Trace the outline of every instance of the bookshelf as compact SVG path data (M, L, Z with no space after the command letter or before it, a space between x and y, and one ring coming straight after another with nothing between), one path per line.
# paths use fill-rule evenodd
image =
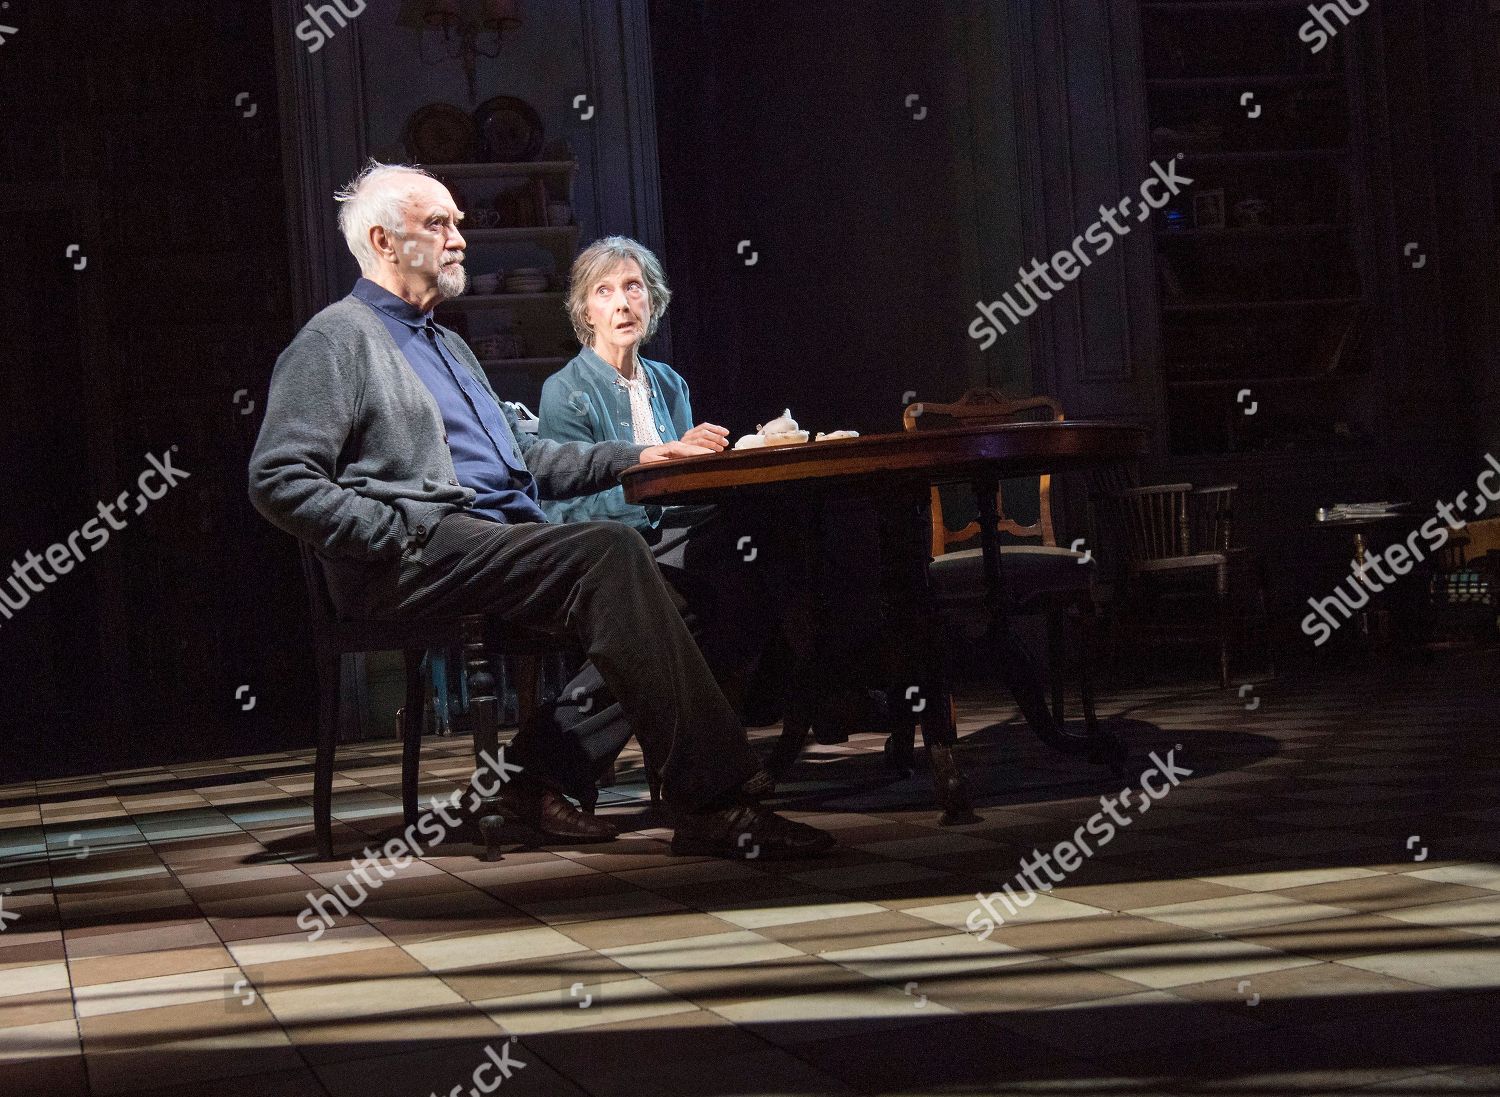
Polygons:
M1179 159L1181 173L1195 182L1153 218L1163 398L1169 452L1175 457L1263 454L1308 455L1348 453L1372 446L1373 426L1363 390L1372 374L1368 277L1360 259L1368 214L1362 198L1360 130L1350 46L1360 29L1356 18L1317 53L1298 32L1308 18L1307 4L1281 0L1146 0L1139 4L1144 94L1152 160Z
M579 249L580 230L571 213L572 184L580 165L570 158L530 162L429 164L425 167L446 184L468 215L462 230L468 247L469 292L438 307L441 320L465 336L498 390L536 406L542 380L577 354L577 344L565 312L564 280ZM541 268L549 272L549 286L541 292L504 292L503 273L520 267ZM495 292L479 292L473 286L478 277L499 272L503 277ZM568 205L568 217L557 218L558 202Z

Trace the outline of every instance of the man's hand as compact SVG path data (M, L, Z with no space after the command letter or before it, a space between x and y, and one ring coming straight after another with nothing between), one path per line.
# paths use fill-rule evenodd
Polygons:
M716 452L703 446L694 445L683 441L675 441L649 447L642 451L639 458L640 463L652 463L677 458L707 455Z
M715 452L721 451L727 447L727 441L729 434L727 429L711 423L702 423L686 432L681 439L684 443L705 447Z

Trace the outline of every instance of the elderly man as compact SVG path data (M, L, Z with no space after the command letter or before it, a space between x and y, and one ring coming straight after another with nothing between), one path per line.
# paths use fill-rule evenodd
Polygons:
M501 406L471 350L453 331L434 323L432 309L465 289L463 219L446 187L418 168L370 163L340 196L340 227L363 272L352 293L311 319L275 364L265 419L250 465L250 497L265 518L316 548L340 613L397 619L485 612L512 624L566 633L581 647L629 716L647 756L662 774L662 797L675 818L674 852L741 857L758 845L760 857L806 855L831 847L832 836L760 808L754 796L770 785L738 720L713 679L638 531L615 522L550 525L537 500L589 494L611 487L630 465L707 452L690 444L558 443L516 434L513 416ZM512 742L512 757L526 768L502 793L507 810L543 833L585 841L614 837L610 824L577 811L547 777L548 729L528 726Z

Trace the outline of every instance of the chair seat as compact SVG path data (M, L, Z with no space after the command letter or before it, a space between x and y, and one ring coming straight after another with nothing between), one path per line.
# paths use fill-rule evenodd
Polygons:
M1229 558L1226 554L1218 552L1210 552L1131 562L1131 571L1142 574L1184 571L1188 570L1216 568L1227 564Z
M464 617L402 620L338 618L320 623L322 627L332 629L331 642L342 652L367 652L448 647L462 631ZM510 655L549 654L567 646L566 641L544 631L491 621L487 633L491 646Z
M1040 545L1005 545L1000 547L1004 586L1011 606L1021 606L1048 596L1074 596L1091 590L1096 569L1092 557L1085 563L1083 553L1060 547ZM970 549L950 553L934 558L929 567L929 574L936 599L944 604L981 601L986 595L982 549Z
M314 629L324 637L325 642L341 653L394 651L445 647L452 644L461 631L461 619L457 618L422 621L342 618L333 618L314 623Z

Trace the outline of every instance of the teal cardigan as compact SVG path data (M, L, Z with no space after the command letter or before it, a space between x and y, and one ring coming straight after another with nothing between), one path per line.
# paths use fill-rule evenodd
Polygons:
M634 442L629 393L614 381L618 372L588 347L544 382L539 410L539 437L558 442ZM622 487L616 486L585 497L540 503L551 520L561 522L596 520L622 521L644 531L660 524L662 507L632 505L625 501ZM681 376L664 363L640 358L650 385L652 413L663 442L679 440L693 425L688 386Z

